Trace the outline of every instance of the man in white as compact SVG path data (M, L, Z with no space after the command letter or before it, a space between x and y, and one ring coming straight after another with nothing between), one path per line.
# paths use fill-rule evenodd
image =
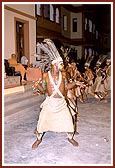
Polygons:
M28 58L27 60L26 56L22 56L21 59L21 64L24 66L28 66Z

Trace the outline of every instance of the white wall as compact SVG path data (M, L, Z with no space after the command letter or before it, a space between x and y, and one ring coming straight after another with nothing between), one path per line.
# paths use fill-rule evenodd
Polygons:
M7 6L17 10L25 13L30 15L35 16L35 11L34 4L23 4L23 1L22 4L6 4Z
M14 17L13 13L8 11L9 10L5 10L4 13L4 58L9 58L11 54L11 53L15 53L15 48L14 33Z
M30 64L32 60L32 55L36 53L36 20L30 18L25 16L9 10L5 9L4 10L4 58L10 58L11 54L14 53L15 53L15 40L14 23L14 17L28 21L29 21L29 46L30 60ZM11 5L7 5L8 7L13 8L26 14L28 14L32 16L35 16L35 9L34 4L26 4L22 5L22 4L15 5L9 4Z

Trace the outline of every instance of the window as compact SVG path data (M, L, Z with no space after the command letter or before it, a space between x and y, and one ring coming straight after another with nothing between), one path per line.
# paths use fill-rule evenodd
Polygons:
M53 21L54 21L54 10L53 5L50 5L50 20Z
M73 18L73 32L77 32L77 18Z
M89 32L92 32L92 22L93 21L89 20Z
M56 23L59 23L59 10L60 9L56 8Z
M67 16L63 15L63 30L67 30Z
M85 48L85 54L84 58L86 59L87 58L87 54L88 54L87 48Z
M87 18L85 18L85 30L87 30Z
M36 13L37 15L41 15L40 9L41 11L41 5L40 4L36 4Z
M93 55L92 54L92 49L90 47L88 50L89 56Z
M44 4L44 17L48 19L50 19L50 5L46 4L45 6Z

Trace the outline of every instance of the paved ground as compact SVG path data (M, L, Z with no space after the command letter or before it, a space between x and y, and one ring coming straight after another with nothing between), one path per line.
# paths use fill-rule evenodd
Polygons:
M36 150L32 150L31 146L36 139L36 137L33 133L35 127L36 127L39 110L39 103L37 108L32 111L27 112L22 114L19 113L6 118L5 117L3 147L4 147L3 158L4 165L13 165L18 166L18 165L38 166L42 165L51 166L49 165L58 166L56 165L63 166L76 166L81 165L79 166L95 165L99 166L100 165L112 165L112 133L113 135L112 128L112 124L111 119L113 114L112 109L110 96L104 100L100 102L95 99L91 97L83 104L78 101L78 108L79 112L78 121L78 125L77 123L79 135L76 135L75 138L79 143L79 147L74 147L68 142L66 134L64 133L47 132L44 136L42 142ZM38 99L42 99L39 96Z

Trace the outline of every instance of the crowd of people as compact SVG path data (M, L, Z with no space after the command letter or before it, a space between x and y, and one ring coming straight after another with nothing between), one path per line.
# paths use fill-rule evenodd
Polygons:
M25 75L27 71L26 68L27 70L27 63L28 61L26 57L24 55L21 59L21 63L19 63L17 59L17 55L14 53L12 53L11 56L12 57L8 59L9 67L14 67L15 69L15 71L20 72L21 76L21 81L22 85L25 84L26 84ZM26 61L26 66L25 64Z
M100 101L107 95L111 88L111 63L110 59L106 59L106 66L103 68L100 67L100 64L96 64L94 71L88 66L84 66L84 72L82 73L78 70L77 63L73 60L70 61L69 57L66 55L65 59L62 59L55 45L52 40L48 39L44 39L43 42L37 45L41 50L44 56L44 60L45 68L41 79L35 82L33 86L34 90L36 87L40 94L45 94L47 99L40 105L41 109L38 121L37 126L34 131L38 139L32 144L32 149L36 149L41 142L42 142L42 138L45 132L49 131L62 132L66 132L68 137L68 141L74 146L78 146L78 142L74 138L74 134L78 134L77 129L77 117L78 113L77 100L79 99L82 103L88 98L88 94L90 94ZM64 49L63 52L64 54Z
M104 98L108 93L111 89L111 60L109 59L107 59L104 68L101 67L100 64L96 64L96 67L92 70L88 65L84 66L84 71L83 73L79 71L77 65L74 61L68 62L68 63L65 69L68 74L68 77L70 81L75 80L79 81L85 84L86 86L83 88L76 87L75 90L75 95L81 102L85 102L83 101L88 98L88 94L92 95L93 96L97 99L100 100L104 99Z

